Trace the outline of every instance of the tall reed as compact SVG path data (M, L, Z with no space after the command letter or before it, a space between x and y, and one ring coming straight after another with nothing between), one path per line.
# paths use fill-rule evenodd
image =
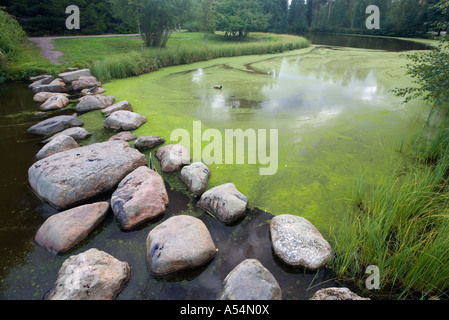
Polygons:
M353 202L347 211L343 213L342 222L333 232L332 240L335 252L331 265L340 278L354 280L362 291L365 287L365 270L370 265L378 265L380 272L380 290L378 294L391 298L424 298L434 295L446 294L449 286L449 203L447 178L449 167L449 145L447 138L442 138L448 127L437 127L432 135L423 134L414 141L412 153L417 159L412 165L402 162L392 173L371 186L362 180L358 182Z

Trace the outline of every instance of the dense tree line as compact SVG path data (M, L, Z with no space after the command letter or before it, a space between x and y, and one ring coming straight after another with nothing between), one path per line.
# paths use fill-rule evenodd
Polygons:
M446 29L449 14L435 9L439 0L75 0L1 0L8 13L16 18L28 34L33 36L46 35L118 33L137 32L140 28L148 45L163 46L167 39L167 31L182 27L194 31L205 31L205 37L207 41L207 34L216 30L223 30L228 35L242 38L252 31L301 34L310 31L356 33L398 36L413 36L426 32L432 28L437 29L425 21L432 21L440 26L439 31ZM65 26L66 15L65 8L74 3L80 8L81 18L81 30L68 30ZM365 11L369 5L376 5L380 10L380 30L368 30L364 24L368 16Z

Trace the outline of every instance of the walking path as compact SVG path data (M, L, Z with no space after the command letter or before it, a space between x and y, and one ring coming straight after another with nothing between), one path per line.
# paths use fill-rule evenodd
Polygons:
M77 36L70 36L48 37L30 37L29 40L35 43L41 50L41 55L45 58L50 59L52 63L56 65L60 65L64 63L63 61L59 61L59 59L63 54L63 52L53 50L54 48L54 39L69 38L95 37L105 37L128 36L138 36L138 34L113 34L109 35L99 35Z

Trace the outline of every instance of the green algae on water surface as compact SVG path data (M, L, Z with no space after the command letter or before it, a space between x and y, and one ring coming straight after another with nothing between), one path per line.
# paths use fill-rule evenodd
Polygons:
M175 129L187 130L192 138L194 123L200 121L202 130L217 129L224 135L226 129L278 130L278 170L274 176L260 176L259 170L263 165L217 163L209 165L212 172L209 187L231 182L249 198L249 205L276 214L295 214L308 218L323 232L338 219L338 211L343 210L357 180L362 173L373 178L388 171L398 155L395 150L405 136L409 136L417 131L422 113L417 104L402 105L400 99L389 93L391 89L410 85L411 81L405 75L406 56L399 53L369 50L314 46L282 54L224 58L182 66L168 68L143 76L113 81L104 85L108 95L114 95L117 101L126 100L131 102L135 111L148 117L148 123L134 132L138 136L157 135L166 139L168 143L178 143L169 139ZM212 142L202 141L202 150ZM224 86L221 90L214 89L214 85Z

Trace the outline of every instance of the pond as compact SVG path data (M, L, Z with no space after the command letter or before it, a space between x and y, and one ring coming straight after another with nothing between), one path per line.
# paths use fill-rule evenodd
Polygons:
M149 122L134 133L141 135L158 135L170 142L172 133L181 130L190 133L192 153L204 157L210 142L204 139L195 145L194 127L202 134L211 128L225 137L225 130L253 130L257 133L275 131L278 137L268 135L267 151L274 151L271 163L248 164L248 153L243 155L244 164L226 163L226 142L222 141L222 160L209 165L212 172L209 187L231 182L248 197L251 210L245 220L235 226L223 226L210 216L196 208L196 201L189 196L175 174L164 174L169 192L170 206L163 217L131 232L123 232L111 216L83 243L64 255L54 256L34 243L33 238L40 225L57 211L38 199L28 185L27 172L41 146L40 139L27 134L26 129L39 120L33 115L38 109L26 84L0 85L0 117L1 143L5 153L2 158L2 193L0 271L0 299L42 299L53 284L64 260L94 246L130 263L133 277L118 299L215 299L225 276L244 258L257 258L271 271L282 287L284 300L308 299L320 288L336 285L331 271L325 268L317 272L290 269L281 264L272 253L268 227L271 216L286 213L303 216L316 225L325 236L338 221L338 214L347 207L356 181L362 176L372 181L389 171L398 156L397 147L419 130L424 112L423 104L416 102L405 106L388 90L409 85L411 79L404 77L406 56L397 52L326 46L313 47L276 55L252 56L221 59L165 69L151 74L104 84L107 94L116 96L116 101L129 100L136 111L148 117ZM149 276L145 262L145 240L150 230L173 215L180 213L194 215L206 223L220 252L208 265L198 270L180 275L176 278L156 279ZM98 111L79 116L93 136L82 143L87 144L106 140L114 134L102 128L102 114ZM276 169L275 174L261 175L260 169L271 165ZM147 154L158 167L158 163L151 152ZM70 109L63 112L69 114L74 112ZM220 91L214 85L224 86Z

